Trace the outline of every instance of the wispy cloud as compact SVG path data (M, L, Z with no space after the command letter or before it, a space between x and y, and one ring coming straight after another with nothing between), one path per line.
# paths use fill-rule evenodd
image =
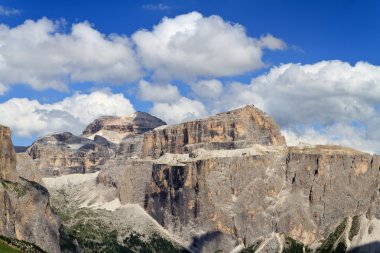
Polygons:
M21 13L21 10L8 7L7 7L0 5L0 16L12 16L17 15Z
M146 4L142 6L144 9L149 10L159 10L161 11L171 9L171 7L167 5L160 3L158 4Z

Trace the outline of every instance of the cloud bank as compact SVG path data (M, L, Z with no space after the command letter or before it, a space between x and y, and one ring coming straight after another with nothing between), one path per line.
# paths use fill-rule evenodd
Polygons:
M262 60L263 48L278 50L284 49L286 45L283 41L270 35L266 35L258 39L247 36L244 28L240 25L224 21L220 16L214 16L205 17L197 12L194 12L183 15L179 15L174 18L165 18L150 31L146 30L142 30L135 33L132 38L137 47L137 51L139 58L144 66L149 70L153 72L153 76L160 80L174 79L185 80L193 80L200 77L217 77L238 75L261 68L265 65Z
M242 25L232 24L217 16L203 17L198 11L170 18L165 18L150 31L146 30L137 31L131 36L113 34L107 35L101 33L87 22L73 24L68 31L63 21L55 22L46 18L35 21L27 20L22 24L15 27L10 27L4 24L0 24L0 95L4 93L11 85L22 84L28 85L37 90L51 88L64 91L70 83L86 82L108 84L123 84L133 82L144 76L152 75L158 80L168 80L172 78L183 80L195 79L199 77L216 77L237 75L263 67L262 57L264 48L272 50L284 49L286 45L283 41L270 35L265 35L258 39L247 36Z
M39 90L50 88L61 90L66 90L69 83L78 82L91 82L96 83L119 84L135 80L140 76L140 67L136 60L128 38L124 36L114 35L107 36L102 34L86 22L74 24L68 34L60 31L65 28L62 22L54 22L46 18L36 21L28 20L13 29L5 25L0 25L0 94L4 93L10 85L25 84Z
M36 100L30 100L26 98L13 98L5 102L0 104L0 115L2 115L2 124L9 126L16 136L25 137L29 137L33 135L41 136L52 132L69 131L79 135L86 126L95 119L103 115L119 115L117 116L127 115L135 111L133 105L121 94L114 94L105 90L101 91L95 91L89 94L82 94L78 93L61 101L50 104L42 104Z

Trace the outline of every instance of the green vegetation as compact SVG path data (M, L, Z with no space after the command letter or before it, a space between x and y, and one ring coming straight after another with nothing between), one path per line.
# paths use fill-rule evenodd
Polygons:
M101 253L107 253L128 252L117 240L117 231L109 231L106 226L99 221L93 220L87 220L89 221L79 222L74 225L70 227L65 229L65 233L62 233L60 244L62 251L69 251L75 249L75 246L73 242L76 238L80 248L86 252Z
M290 237L285 237L285 244L284 248L283 253L303 253L303 249L304 247L303 243L297 241Z
M342 242L339 242L337 246L334 251L334 253L345 253L347 249L346 245Z
M312 253L313 251L309 246L305 246L305 253Z
M140 252L149 253L158 253L162 252L169 253L175 253L188 252L181 248L176 247L169 241L163 238L156 234L151 235L148 240L144 240L144 236L137 233L132 233L124 239L123 242L125 246L129 251L127 252L136 253Z
M10 246L6 243L4 241L0 240L0 252L5 253L23 253L23 252L15 248Z
M335 249L334 246L338 241L342 239L342 234L344 231L346 227L347 223L347 218L345 218L341 224L337 227L333 233L328 236L328 237L316 251L318 253L335 253L346 252L341 250L344 248L345 249L346 247L344 243L344 241L340 241Z
M8 253L21 253L19 252L28 253L47 253L37 246L33 244L28 242L6 237L0 235L0 252Z
M352 220L352 223L351 228L349 232L349 240L351 241L355 235L356 236L359 232L360 228L360 216L354 216Z
M73 244L73 240L76 239L80 248L86 252L92 253L159 253L163 252L168 253L175 253L188 252L182 248L174 246L171 242L163 238L156 234L151 235L147 240L144 236L134 232L129 235L121 242L118 241L118 234L116 230L109 231L104 227L99 224L87 223L85 224L78 224L66 230L61 237L60 244L63 252L69 252L75 249L75 245Z
M16 192L18 197L24 196L28 190L27 187L22 185L22 184L15 182L9 181L4 179L0 179L1 185L7 190L14 192Z
M240 253L254 253L260 246L262 242L262 240L259 240L252 245L242 250Z

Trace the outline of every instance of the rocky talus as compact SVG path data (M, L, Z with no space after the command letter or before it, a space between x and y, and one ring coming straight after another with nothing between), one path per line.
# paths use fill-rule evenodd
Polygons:
M49 198L49 194L46 188L41 185L18 176L16 169L16 155L11 140L10 133L10 129L0 125L0 220L0 234L7 237L30 242L38 246L47 252L60 252L59 239L59 232L60 222L58 217L51 208Z

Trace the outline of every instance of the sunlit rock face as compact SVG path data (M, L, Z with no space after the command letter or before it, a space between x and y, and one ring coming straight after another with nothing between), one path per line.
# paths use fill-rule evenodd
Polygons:
M38 246L48 252L60 252L59 241L59 232L60 222L58 217L52 210L50 206L49 194L46 188L32 181L30 181L18 176L16 169L16 154L13 148L10 136L10 129L0 125L0 220L0 234L9 237L30 242Z
M161 127L145 134L143 145L143 156L156 158L166 153L188 153L199 148L203 148L208 150L219 149L234 149L248 147L253 144L270 145L285 145L285 139L281 134L278 127L271 118L261 111L253 106L246 106L246 107L223 113L203 119L183 123L175 125Z
M6 179L12 181L17 181L18 179L17 173L14 169L16 165L16 156L11 140L11 132L9 128L0 125L0 178L2 179Z

